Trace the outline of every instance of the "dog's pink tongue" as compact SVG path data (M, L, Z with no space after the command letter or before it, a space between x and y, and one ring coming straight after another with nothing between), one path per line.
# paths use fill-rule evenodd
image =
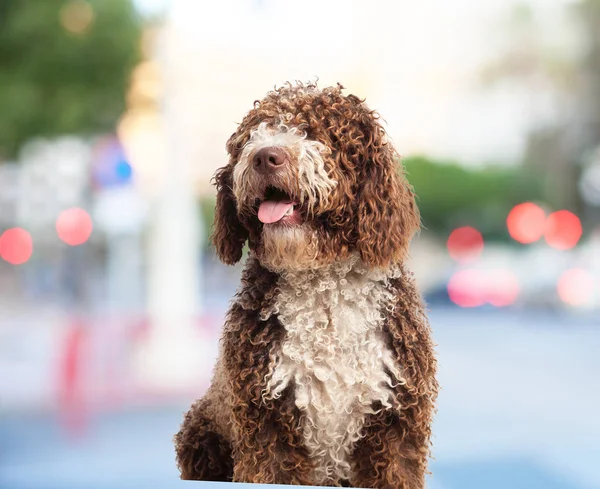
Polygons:
M258 217L261 222L267 224L276 222L282 219L285 213L293 206L293 202L279 201L265 201L260 204L258 212Z

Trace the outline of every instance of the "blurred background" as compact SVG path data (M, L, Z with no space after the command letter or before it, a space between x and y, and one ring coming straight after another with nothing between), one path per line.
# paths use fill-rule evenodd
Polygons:
M441 391L435 431L430 489L586 489L599 487L600 336L600 0L363 1L187 0L0 0L0 488L174 488L178 483L171 440L192 400L202 395L209 382L225 310L236 288L241 268L220 265L207 241L216 197L209 178L226 161L225 142L254 101L284 81L319 79L320 87L340 82L381 113L417 193L425 229L413 242L411 265L426 298L439 355Z

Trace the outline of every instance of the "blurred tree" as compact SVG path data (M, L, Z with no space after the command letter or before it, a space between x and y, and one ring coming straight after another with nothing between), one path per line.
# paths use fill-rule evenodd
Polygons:
M452 162L433 161L423 157L411 157L403 160L409 182L414 187L425 230L445 238L454 228L467 225L476 227L487 239L502 240L509 240L505 224L507 215L514 205L527 201L535 201L540 199L542 194L539 180L525 167L490 167L471 169Z
M76 133L81 134L112 130L125 105L125 94L130 72L140 57L141 23L130 0L0 0L0 160L15 157L22 144L31 137Z
M581 75L580 108L584 110L583 116L586 120L588 129L586 132L588 143L596 145L600 143L600 0L584 0L577 9L587 43L585 51L580 64L582 74Z
M511 80L529 89L532 100L538 100L543 104L547 103L549 93L555 113L559 114L558 119L546 121L531 129L524 159L526 165L537 171L543 185L545 197L558 206L581 212L585 207L577 188L586 155L600 143L600 0L581 0L562 6L549 2L535 7L525 1L514 6L507 23L502 26L506 49L485 68L482 80L489 85ZM553 10L560 20L559 24L551 24L546 17L540 17L538 10L542 7ZM600 221L600 213L592 221Z

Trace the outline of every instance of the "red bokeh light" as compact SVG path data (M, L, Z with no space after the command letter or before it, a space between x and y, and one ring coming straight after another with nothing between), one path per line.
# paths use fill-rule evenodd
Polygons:
M93 230L93 226L91 218L87 212L80 208L72 208L61 212L56 222L56 228L59 238L66 243L72 246L80 245L86 242L89 238Z
M584 269L574 268L564 272L559 279L557 285L557 291L561 300L567 304L575 306L579 306L584 305L590 301L594 293L594 278L591 273Z
M518 280L514 273L507 269L498 269L490 272L487 277L487 302L497 307L505 307L513 304L517 299L520 290Z
M538 240L543 236L546 222L546 216L544 210L535 204L530 202L526 202L515 206L510 212L506 222L509 233L512 238L521 243L526 244L532 243Z
M476 260L482 253L484 246L484 241L480 232L472 227L466 226L455 229L450 235L447 241L447 246L450 256L457 261L461 263L467 263Z
M13 265L17 265L25 263L30 259L33 251L33 244L31 236L27 231L21 228L13 228L5 231L0 238L0 256L5 260Z
M451 278L447 287L448 293L450 300L460 307L471 308L480 306L485 304L485 276L480 270L472 269L467 269L456 272Z
M561 250L565 250L573 248L578 242L582 234L582 227L579 218L571 212L564 210L552 213L548 218L545 227L544 236L547 243L552 247Z
M518 297L520 290L518 280L515 274L507 269L502 269L486 271L474 269L466 269L456 272L450 279L447 289L450 300L460 307L471 308L478 307L488 303L496 307L505 307L514 304Z

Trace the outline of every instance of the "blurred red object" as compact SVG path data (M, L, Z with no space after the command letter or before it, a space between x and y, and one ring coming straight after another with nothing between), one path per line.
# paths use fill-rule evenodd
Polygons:
M510 212L506 221L508 230L511 237L522 244L529 244L539 240L544 234L544 230L546 222L546 217L545 212L542 208L535 204L530 202L526 202L515 206Z
M80 245L86 242L89 238L92 232L93 228L92 220L89 214L84 210L80 208L72 208L61 212L56 222L56 228L59 238L66 243L72 246Z
M75 317L65 339L59 367L59 405L61 416L66 433L73 438L78 438L85 433L86 425L86 415L82 380L82 352L84 343L86 339L86 332L82 321Z
M466 226L455 229L450 235L447 241L447 247L451 257L460 263L468 263L476 260L482 253L484 246L484 241L480 232L472 227Z
M456 272L451 278L447 287L450 300L459 306L467 308L478 307L485 304L485 277L482 271L474 269L467 269Z
M469 308L479 307L487 303L497 307L505 307L513 304L517 299L520 290L518 280L514 273L507 269L500 269L487 271L475 269L465 269L456 272L451 278L447 287L448 293L450 300L460 307Z
M552 213L547 219L544 234L547 243L552 247L561 250L566 250L575 247L582 235L582 227L579 218L571 212L564 210Z
M13 228L5 231L0 238L0 256L5 260L13 265L17 265L25 263L30 259L33 251L33 244L31 236L27 231L21 228Z

